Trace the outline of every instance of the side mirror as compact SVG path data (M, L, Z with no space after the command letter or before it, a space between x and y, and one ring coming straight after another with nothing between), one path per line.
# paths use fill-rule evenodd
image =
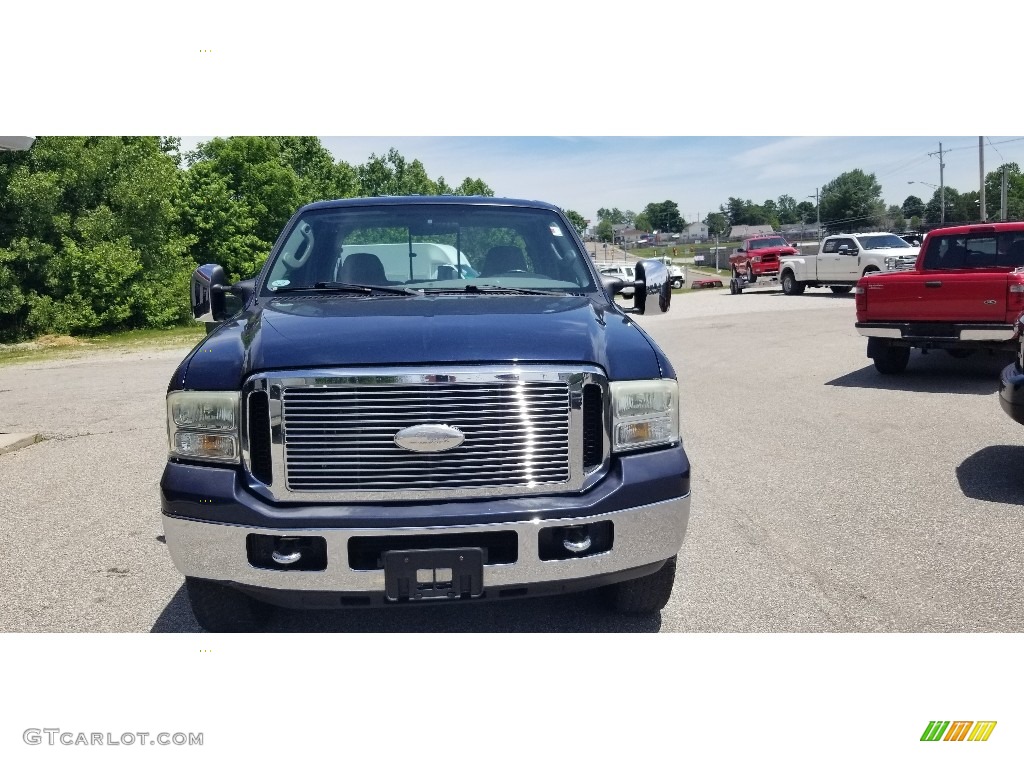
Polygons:
M220 265L207 264L199 267L192 274L190 289L190 296L193 319L208 325L221 322L238 312L255 292L255 277L240 281L232 285L228 285L225 271Z
M672 295L670 277L667 267L662 262L654 260L642 260L636 263L635 271L636 277L634 299L634 308L638 314L649 315L665 313L669 311Z
M224 293L227 289L227 280L225 271L219 264L206 264L197 268L191 276L190 297L193 318L198 322L208 323L221 321L227 318L226 307Z
M618 294L620 294L625 285L624 281L617 277L611 275L601 274L600 277L602 285L608 294L613 297Z
M737 247L736 250L737 253L741 253L746 251L747 250L743 247Z

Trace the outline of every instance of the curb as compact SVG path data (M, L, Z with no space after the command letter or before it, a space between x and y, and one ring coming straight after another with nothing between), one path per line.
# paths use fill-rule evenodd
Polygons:
M31 445L39 441L39 436L34 433L0 433L0 454L17 450L17 449Z

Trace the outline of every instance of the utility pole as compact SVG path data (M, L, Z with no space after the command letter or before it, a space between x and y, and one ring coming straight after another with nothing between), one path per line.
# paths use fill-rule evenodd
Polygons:
M940 183L939 187L940 197L940 225L944 225L945 221L945 209L944 186L944 166L942 145L940 141L938 152L927 153L931 156L938 155L939 157Z
M1001 183L1001 195L1000 218L1003 222L1007 220L1007 205L1008 183L1008 169L1004 167L1003 169Z
M979 205L980 203L980 219L983 223L987 221L985 194L985 183L983 137L979 137L979 160L980 182Z
M819 188L816 188L815 194L816 204L816 220L817 238L820 244L821 238L821 231L820 208Z

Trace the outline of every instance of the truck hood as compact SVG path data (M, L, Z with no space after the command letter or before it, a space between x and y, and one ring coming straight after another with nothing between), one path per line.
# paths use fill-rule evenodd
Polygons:
M654 344L634 321L610 305L587 297L478 295L474 296L361 297L333 296L267 298L218 328L192 351L176 372L170 389L237 389L249 375L262 371L305 368L443 364L532 363L597 364L613 379L640 379L675 375L666 361L656 353Z

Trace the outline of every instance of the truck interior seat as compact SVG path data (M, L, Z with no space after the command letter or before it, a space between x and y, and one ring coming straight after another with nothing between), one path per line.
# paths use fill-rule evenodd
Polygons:
M387 285L388 282L382 262L376 255L366 252L358 252L347 255L337 271L337 281L365 284Z
M481 272L481 276L491 276L513 271L529 271L525 258L520 248L509 245L491 247L487 252Z

